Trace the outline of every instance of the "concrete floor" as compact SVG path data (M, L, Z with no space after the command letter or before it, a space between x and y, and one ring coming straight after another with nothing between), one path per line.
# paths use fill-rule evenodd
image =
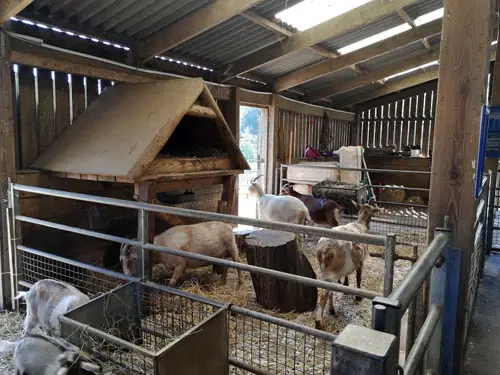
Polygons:
M469 337L467 345L462 375L496 375L500 374L500 254L493 254L487 258L486 263L485 274L480 284L471 324L469 331Z

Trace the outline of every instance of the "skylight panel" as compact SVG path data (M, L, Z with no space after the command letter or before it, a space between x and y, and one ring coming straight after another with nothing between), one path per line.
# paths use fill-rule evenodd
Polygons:
M420 69L423 69L428 67L437 65L439 64L438 60L436 60L429 63L424 64L417 67L413 68L407 70L384 78L384 81L387 81L393 79L393 78L409 74Z
M412 27L406 23L400 25L369 37L339 49L337 52L341 54L346 54L365 47L396 35L408 30Z
M444 13L444 8L441 8L426 14L419 17L414 20L415 25L418 26L425 24L438 19L442 18Z
M304 0L296 5L276 14L275 17L301 31L306 30L323 22L338 16L369 2L374 0Z

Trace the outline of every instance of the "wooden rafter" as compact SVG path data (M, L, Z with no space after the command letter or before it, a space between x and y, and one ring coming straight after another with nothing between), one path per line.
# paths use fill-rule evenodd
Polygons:
M439 66L432 66L434 67L425 68L422 72L410 75L407 77L394 81L389 80L382 85L369 92L361 94L358 94L340 99L332 103L332 107L337 108L343 108L347 106L360 103L374 99L418 85L434 80L438 78L439 70ZM493 51L490 56L490 61L496 61L496 52Z
M0 0L0 25L9 20L13 16L14 16L20 12L34 0Z
M241 14L241 15L250 21L275 33L283 37L291 37L294 33L291 31L251 11L247 11ZM309 48L318 54L324 57L329 58L337 58L340 54L336 52L333 52L319 46L311 46Z
M394 82L388 81L379 87L366 93L358 94L333 102L332 106L335 108L342 108L349 105L360 103L377 98L412 87L427 82L434 80L438 78L438 66L431 68L420 73L414 74L408 77L398 80Z
M355 78L345 81L339 83L320 91L313 93L306 97L306 100L312 102L348 91L371 83L389 76L395 74L426 64L439 59L439 51L429 53L391 64L383 68Z
M151 82L171 79L180 77L166 73L149 71L145 72L138 71L135 67L122 64L118 66L114 62L101 59L96 59L89 55L85 55L47 45L39 45L31 43L27 41L11 38L10 41L11 48L9 58L10 62L30 66L96 78L106 78L118 82L138 83L139 82ZM210 83L206 83L215 97L220 100L228 100L230 96L230 88L222 85L217 85Z
M421 26L416 29L412 29L384 40L331 60L323 62L298 70L279 78L275 84L275 90L279 92L304 83L322 76L362 62L374 57L388 52L418 40L424 37L436 34L441 31L441 21L437 20Z
M398 9L397 14L413 29L417 29L418 27L413 20L404 9ZM426 38L422 38L422 43L426 49L430 51L432 47Z
M139 43L137 49L137 60L142 63L195 37L205 31L233 17L262 1L263 0L216 0L187 16L159 30Z
M296 33L289 37L272 45L237 60L231 65L231 78L254 69L260 66L299 50L310 47L322 41L344 33L350 30L373 21L394 12L398 9L402 8L416 2L418 0L400 0L381 5L379 2L370 2L332 19L329 20L302 32Z

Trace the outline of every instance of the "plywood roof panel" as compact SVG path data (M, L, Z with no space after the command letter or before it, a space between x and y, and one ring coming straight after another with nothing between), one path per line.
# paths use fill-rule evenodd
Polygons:
M202 79L181 79L154 83L121 84L110 87L96 100L88 108L51 146L47 151L36 160L32 167L48 171L94 175L127 177L133 179L140 177L165 144L185 114L200 96L206 94L205 86ZM212 108L217 112L219 125L229 141L226 145L242 170L248 167L218 108ZM211 108L214 102L208 104Z

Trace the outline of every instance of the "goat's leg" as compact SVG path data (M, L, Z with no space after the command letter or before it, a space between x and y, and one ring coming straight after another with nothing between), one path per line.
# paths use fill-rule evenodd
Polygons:
M27 308L27 313L24 321L23 330L23 335L25 335L29 333L37 326L38 322L34 314L30 305L28 305Z
M360 288L361 288L362 275L362 271L363 265L361 265L356 271L356 280L358 290ZM357 301L361 301L363 297L355 296L355 300Z
M170 281L168 285L171 287L174 287L177 283L179 279L182 275L186 267L184 263L181 263L174 268L174 271Z
M230 258L235 262L241 263L241 261L239 257L238 250L236 246L231 246L229 249ZM238 289L242 286L243 280L242 275L242 271L239 269L237 269L238 279L237 289Z
M349 286L349 281L348 276L345 276L343 285L345 286Z
M330 292L328 294L328 300L329 312L332 316L336 315L335 306L334 308L333 299L333 294L334 293Z
M330 292L326 290L321 290L319 294L319 301L316 313L315 324L316 328L320 328L321 326L323 314L325 307L326 304L329 297Z

